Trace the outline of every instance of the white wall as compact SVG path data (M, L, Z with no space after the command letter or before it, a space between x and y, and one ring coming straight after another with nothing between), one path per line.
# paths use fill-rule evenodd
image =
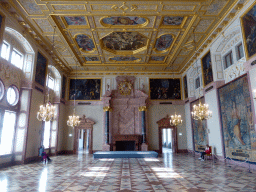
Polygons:
M158 150L159 148L159 135L158 126L156 122L165 117L168 115L169 116L173 114L174 116L175 110L174 105L152 105L148 107L147 116L148 129L147 136L147 140L149 144L149 150ZM176 105L176 114L180 114L183 120L182 124L177 126L178 142L178 149L187 149L186 126L186 120L184 119L185 115L185 109L183 105ZM179 133L183 133L180 136Z
M88 118L94 121L95 123L93 126L93 146L92 150L102 150L103 138L103 115L104 117L103 106L101 105L77 105L76 108L76 115L78 115L81 117L84 115ZM68 134L72 134L72 137L68 137L66 143L67 141L67 150L73 150L74 134L73 128L72 127L68 127ZM66 113L67 115L68 116L73 114L73 106L68 106L67 109Z
M205 101L209 106L209 111L210 109L213 113L212 114L212 118L208 119L207 121L208 135L209 141L209 145L213 147L213 151L215 155L221 156L223 155L222 140L222 136L221 132L222 132L219 115L219 107L217 103L217 98L218 100L217 93L217 89L210 91L205 94Z
M27 132L27 141L26 154L26 158L37 156L38 156L38 149L40 148L40 144L41 134L43 134L42 129L42 122L37 119L37 113L39 109L39 106L43 104L44 102L44 95L40 92L36 90L32 90L31 102L30 113L29 122L29 126Z

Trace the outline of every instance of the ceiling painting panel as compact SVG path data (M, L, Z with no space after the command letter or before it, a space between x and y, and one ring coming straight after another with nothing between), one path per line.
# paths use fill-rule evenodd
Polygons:
M162 35L158 38L157 39L155 45L155 50L158 52L166 52L170 47L173 42L173 36L169 34L165 34L167 35Z
M151 56L150 59L151 62L164 62L164 61L166 57L167 56Z
M114 71L118 74L122 72L134 72L137 70L142 70L146 73L154 73L154 71L171 73L173 70L178 73L182 73L192 62L195 50L205 46L213 33L216 36L219 32L218 28L226 25L231 19L229 13L234 13L238 12L237 5L245 4L245 0L175 0L169 1L165 0L161 1L122 1L118 0L114 1L86 1L79 0L75 1L59 0L13 0L11 1L3 0L12 6L11 12L15 11L20 15L19 19L24 18L24 27L30 27L32 36L46 47L47 52L53 48L51 46L53 41L52 37L55 24L57 27L55 39L54 53L59 60L57 63L65 72L73 74L71 66L79 65L88 67L89 68L82 67L81 70L99 71L104 72L104 70L109 72ZM168 69L174 62L176 69L170 70ZM136 65L128 66L131 64L136 64L145 68L135 68Z
M75 40L77 44L81 51L88 52L88 53L90 52L94 52L95 50L95 46L93 40L90 36L83 34L79 34L75 36Z
M76 15L78 16L63 16L62 19L63 23L65 24L66 28L73 28L77 29L78 28L82 28L89 27L88 24L87 18L84 16L80 16Z

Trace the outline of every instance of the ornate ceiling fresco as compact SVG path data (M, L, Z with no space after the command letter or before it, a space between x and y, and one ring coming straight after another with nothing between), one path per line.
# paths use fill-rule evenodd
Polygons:
M243 6L246 0L196 0L130 1L107 1L83 1L79 0L75 1L61 0L48 1L44 0L9 0L1 3L1 4L13 14L30 35L34 38L50 53L54 31L56 25L55 48L53 58L62 70L72 75L77 64L80 74L87 74L96 75L129 73L134 74L168 74L174 72L180 74L192 63L195 58L195 47L199 53L208 46L222 29L238 12Z

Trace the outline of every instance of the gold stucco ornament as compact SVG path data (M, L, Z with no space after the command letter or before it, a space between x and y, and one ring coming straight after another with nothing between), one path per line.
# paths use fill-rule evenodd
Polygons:
M123 81L119 83L118 87L121 95L130 95L131 93L132 87L132 83L126 80L127 81Z

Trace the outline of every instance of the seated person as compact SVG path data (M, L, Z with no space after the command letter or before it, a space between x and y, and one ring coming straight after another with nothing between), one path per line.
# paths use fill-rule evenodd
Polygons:
M45 159L46 160L47 158L48 161L52 161L51 160L47 154L46 153L45 151L44 153L44 146L42 145L39 150L39 156L41 157L41 161L43 161Z
M201 159L201 161L204 161L204 155L207 154L211 154L211 149L208 144L207 144L204 152L201 152L201 157L198 159Z

